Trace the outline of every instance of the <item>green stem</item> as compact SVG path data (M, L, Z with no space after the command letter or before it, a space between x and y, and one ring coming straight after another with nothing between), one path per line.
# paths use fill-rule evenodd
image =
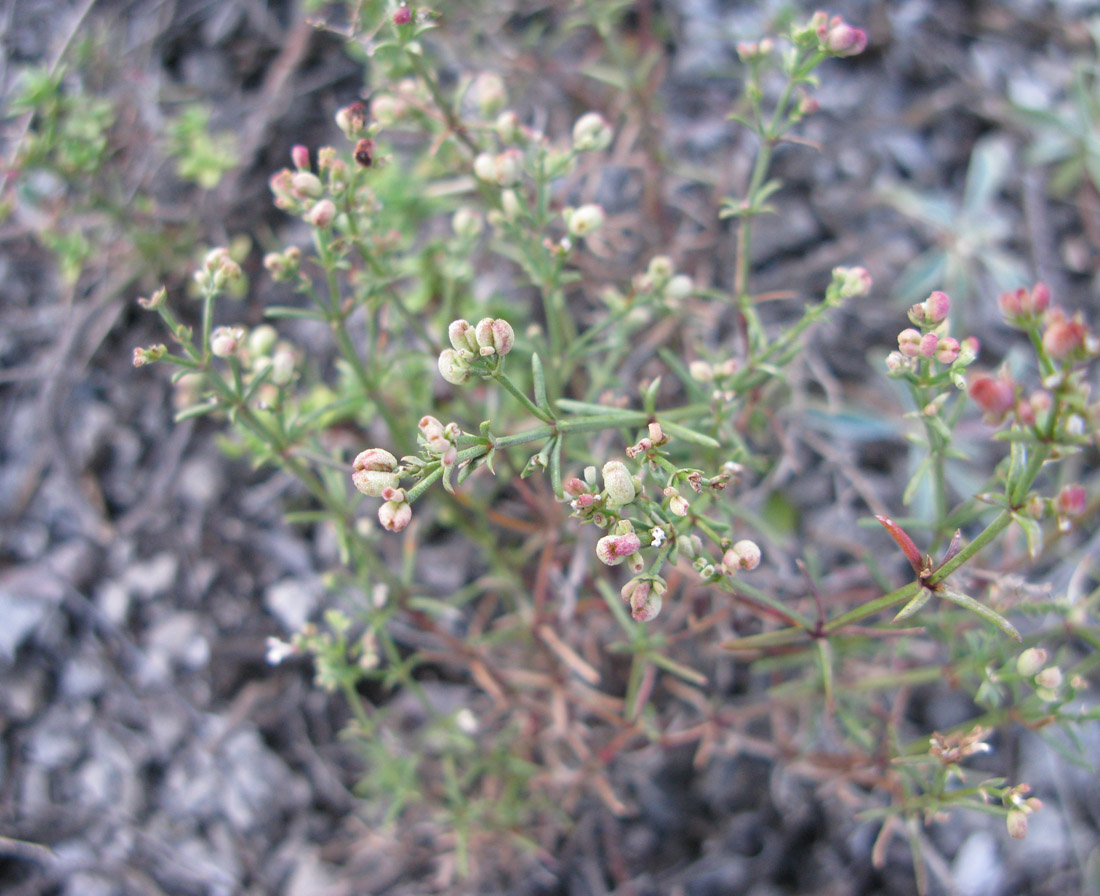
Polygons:
M546 422L552 422L553 418L540 408L520 390L501 369L491 373L491 377L508 391L531 413L537 418Z

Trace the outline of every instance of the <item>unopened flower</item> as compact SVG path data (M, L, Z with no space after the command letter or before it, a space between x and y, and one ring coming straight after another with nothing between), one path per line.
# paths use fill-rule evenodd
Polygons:
M410 24L412 20L412 12L410 8L403 4L393 14L392 19L395 25L400 26L404 26Z
M695 381L707 383L713 380L714 376L714 371L712 365L707 362L700 360L691 361L688 368L690 374Z
M664 294L667 299L673 302L681 301L691 296L695 289L695 284L693 279L687 274L676 274L669 279L664 289Z
M927 358L933 357L935 353L940 338L934 333L926 333L920 338L919 349L920 355Z
M452 218L452 228L456 236L464 240L473 240L481 233L483 226L483 219L479 213L467 207L457 209Z
M941 291L933 291L923 304L925 323L935 325L941 323L947 319L951 305L949 296Z
M611 143L613 135L610 125L598 112L591 111L578 118L574 125L572 132L573 147L576 152L594 152L603 150Z
M599 560L605 564L611 566L618 565L641 548L641 542L636 533L630 532L622 534L605 536L598 540L596 547L596 554Z
M1045 351L1056 361L1064 361L1083 352L1090 334L1080 314L1068 319L1061 310L1054 310L1048 317L1048 323L1043 333L1042 344Z
M605 215L601 206L594 204L588 204L576 209L568 210L566 221L569 232L573 237L582 237L593 232L601 227L605 219Z
M291 186L296 197L301 199L310 198L318 198L324 194L324 187L318 176L307 170L300 170L291 175Z
M462 385L469 379L470 373L469 360L453 349L444 349L441 353L438 360L438 369L444 380L453 385Z
M605 490L607 495L607 507L616 508L629 504L634 501L636 493L633 479L626 467L621 461L609 461L603 467L602 472Z
M265 661L270 665L275 666L298 653L297 647L292 643L285 641L273 636L269 636L265 642Z
M512 186L518 181L521 173L521 156L517 150L507 150L495 156L488 153L481 153L474 159L474 172L478 179L504 187Z
M722 562L727 571L731 573L739 569L752 570L758 567L761 561L761 552L759 547L755 542L746 539L737 542L723 554Z
M382 527L388 531L398 532L404 529L411 521L412 513L411 505L404 500L402 491L402 500L387 500L379 507L378 518Z
M983 373L971 377L968 389L969 395L981 409L989 422L999 423L1015 404L1015 388L1011 380L1003 376L997 377Z
M216 357L227 358L236 354L245 336L244 328L237 326L219 326L212 331L210 338L210 345L211 353Z
M667 589L666 583L660 577L650 576L636 576L628 581L622 588L620 593L623 600L630 605L632 617L638 622L648 622L655 618L659 613L662 607L662 595Z
M869 273L864 267L835 267L832 272L833 283L839 287L839 298L844 299L861 297L869 294L872 286L872 279Z
M839 16L833 16L827 23L818 25L817 32L822 48L833 55L843 57L856 55L861 53L865 50L867 43L867 36L865 31L854 27L848 24Z
M664 496L669 498L669 510L674 514L682 517L687 515L690 510L690 505L686 498L684 498L676 488L670 486L663 490Z
M167 297L166 288L162 286L146 299L142 297L137 299L138 305L147 310L158 310L166 305Z
M380 448L369 448L359 453L353 462L352 469L353 484L363 494L374 497L381 497L384 490L388 488L398 488L399 478L395 471L397 467L397 459L389 452Z
M306 217L308 222L314 227L323 228L329 226L332 222L336 213L336 209L334 203L328 199L323 199L318 202L311 208Z
M356 140L362 136L367 126L368 117L366 105L362 102L357 101L338 110L335 117L336 123L348 140ZM374 101L372 101L372 113L374 110ZM306 166L297 166L301 168Z
M1006 816L1006 823L1008 832L1011 837L1015 839L1025 839L1028 831L1028 818L1026 813L1020 809L1011 809Z
M1081 485L1069 485L1062 488L1054 500L1054 508L1059 517L1071 518L1081 516L1087 508L1087 493Z
M476 338L475 327L464 319L457 319L448 326L448 339L455 350L460 353L468 352L471 357L479 353L480 347Z
M147 348L139 347L134 348L133 352L132 361L134 367L141 367L148 363L152 363L161 360L167 353L167 347L163 344L156 344Z
M491 355L504 356L510 352L514 344L514 331L508 322L502 319L484 318L476 325L474 334L481 355Z
M899 333L897 338L899 349L904 356L911 357L915 357L919 355L921 351L921 343L922 337L919 331L911 328L907 328Z
M507 102L507 94L504 82L500 75L490 72L483 72L476 77L473 86L473 92L476 98L478 109L484 119L488 119L499 113Z
M958 357L960 352L960 345L958 341L952 337L945 337L938 340L934 356L937 362L946 365L953 364Z
M1035 675L1042 669L1046 662L1048 654L1046 650L1036 647L1025 649L1017 659L1016 665L1017 671L1021 676L1027 677L1031 677Z

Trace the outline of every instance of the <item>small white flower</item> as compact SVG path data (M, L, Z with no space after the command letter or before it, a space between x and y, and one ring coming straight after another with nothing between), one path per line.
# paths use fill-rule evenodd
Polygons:
M653 529L651 533L651 545L655 547L661 546L667 539L667 535L664 529L658 526Z
M292 644L270 635L266 640L266 649L265 660L269 665L276 666L297 653L297 648Z

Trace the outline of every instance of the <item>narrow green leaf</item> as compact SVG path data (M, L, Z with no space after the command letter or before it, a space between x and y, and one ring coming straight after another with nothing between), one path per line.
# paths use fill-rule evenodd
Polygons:
M215 400L191 406L180 411L174 416L175 423L214 412L219 408L219 403Z
M656 665L677 676L695 684L702 686L707 684L707 677L690 667L675 661L659 653L654 652L649 655L649 659Z
M709 448L716 449L721 447L720 443L711 437L678 424L663 420L659 420L660 425L666 434L682 439L687 442Z
M1043 534L1041 525L1033 518L1014 512L1012 515L1013 519L1024 531L1027 542L1029 555L1031 559L1037 558L1043 547Z
M903 504L907 506L911 503L920 485L931 471L932 456L927 456L921 460L906 487L902 497Z
M904 606L895 616L891 622L897 623L909 618L914 615L929 601L933 594L931 590L926 588L922 588L915 597Z
M324 315L317 311L309 309L286 306L269 306L264 313L265 317L274 319L283 318L313 319L324 320Z
M552 411L547 398L546 388L543 367L539 356L536 352L531 358L533 387L537 406L552 417Z
M1000 629L1006 634L1018 642L1022 642L1022 637L1016 628L1006 619L997 612L976 600L946 585L938 594L948 600L973 612Z
M553 448L550 455L550 474L552 487L555 497L560 498L564 496L562 485L561 456L562 452L562 438L559 434L554 440Z

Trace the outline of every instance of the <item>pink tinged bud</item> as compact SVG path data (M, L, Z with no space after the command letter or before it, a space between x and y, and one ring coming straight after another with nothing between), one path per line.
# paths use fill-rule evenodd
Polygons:
M1046 311L1050 303L1050 291L1048 286L1044 283L1040 281L1034 284L1030 293L1027 298L1026 312L1031 314L1038 315Z
M1088 331L1080 317L1069 319L1059 313L1048 325L1042 336L1042 344L1045 351L1056 361L1064 361L1084 348Z
M483 318L476 326L474 335L481 355L505 355L510 352L514 344L514 333L512 327L502 319Z
M1056 497L1054 504L1056 512L1061 516L1070 517L1076 517L1082 515L1087 507L1087 495L1085 489L1078 485L1071 485L1063 488Z
M919 355L921 350L921 334L916 329L908 328L899 333L898 340L899 349L906 357L915 357Z
M411 505L404 501L387 500L379 507L378 518L381 525L388 531L398 532L404 529L411 521L412 513Z
M574 506L578 509L584 509L594 505L599 502L599 496L591 493L585 493L578 495L574 502Z
M1024 303L1026 296L1025 290L1021 288L1013 291L1007 291L1000 294L998 298L998 307L1002 315L1008 320L1012 320L1020 316L1023 312Z
M963 365L967 365L973 362L978 356L980 349L980 342L977 337L972 336L963 339L960 344L960 353L959 360Z
M576 498L586 493L587 487L583 481L577 477L569 477L563 484L563 490L567 496Z
M393 21L396 26L404 26L410 24L412 20L412 10L408 7L403 5L395 11L393 15Z
M924 316L926 323L935 325L943 322L948 316L950 309L950 297L942 291L933 291L923 304Z
M644 578L633 578L623 586L620 593L623 599L630 605L632 617L638 622L648 622L655 618L660 612L662 605L662 595L666 588L663 581Z
M336 209L334 204L331 200L325 199L316 203L310 210L307 216L308 221L313 227L323 228L329 226L332 222L336 213Z
M1047 651L1041 648L1033 647L1025 650L1019 655L1016 665L1018 673L1022 676L1030 678L1035 675L1042 669L1046 662L1048 656Z
M478 353L479 347L475 333L475 329L466 319L459 319L452 322L448 328L448 338L455 350L460 352L465 351L474 354Z
M830 53L837 56L852 56L863 52L867 44L867 36L865 31L848 25L840 16L834 16L829 22L827 27L823 26L818 26L818 34L824 48Z
M758 567L761 561L761 552L759 547L755 542L746 539L736 542L723 556L723 563L731 572L735 569L753 570Z
M920 355L930 358L934 356L939 340L938 336L934 333L926 333L920 340Z
M243 328L237 327L220 326L214 329L210 337L210 343L211 353L216 357L226 358L235 355L245 335Z
M368 116L366 104L357 101L338 110L335 119L339 128L349 140L356 140L366 129Z
M306 146L299 144L292 147L291 154L292 161L296 169L300 171L307 171L310 167L309 149Z
M1015 390L1013 384L1009 381L999 377L994 377L988 374L979 374L971 378L968 391L971 398L981 409L990 422L999 422L1015 406Z
M575 122L572 133L573 145L574 150L578 152L591 152L603 150L610 145L613 135L609 124L599 113L592 111L583 115Z
M952 337L944 337L938 341L934 356L937 362L946 365L953 364L958 357L960 352L960 345L958 341Z
M888 354L885 360L887 370L892 373L902 371L908 366L906 358L900 351L893 351Z
M599 560L605 564L611 566L619 565L628 557L638 551L641 546L640 538L634 533L627 533L619 535L608 535L598 540L596 547L596 554Z
M602 472L607 499L607 507L612 508L617 508L628 504L634 501L636 495L633 479L626 467L621 461L610 461L604 465Z
M291 175L291 183L294 194L299 198L318 198L324 194L324 187L320 179L314 174L307 170L300 170Z
M438 369L444 380L453 385L463 385L469 378L469 361L453 349L444 349L441 353L438 360Z
M1013 809L1008 812L1006 819L1007 829L1010 836L1015 839L1025 839L1028 831L1028 822L1027 815L1023 810L1017 809Z
M1016 402L1015 410L1015 414L1019 423L1024 426L1034 426L1036 422L1036 417L1032 406L1029 401L1022 398Z
M398 460L389 452L379 448L371 448L359 453L353 462L352 484L362 493L374 497L381 497L384 491L399 486L399 477L395 472Z

